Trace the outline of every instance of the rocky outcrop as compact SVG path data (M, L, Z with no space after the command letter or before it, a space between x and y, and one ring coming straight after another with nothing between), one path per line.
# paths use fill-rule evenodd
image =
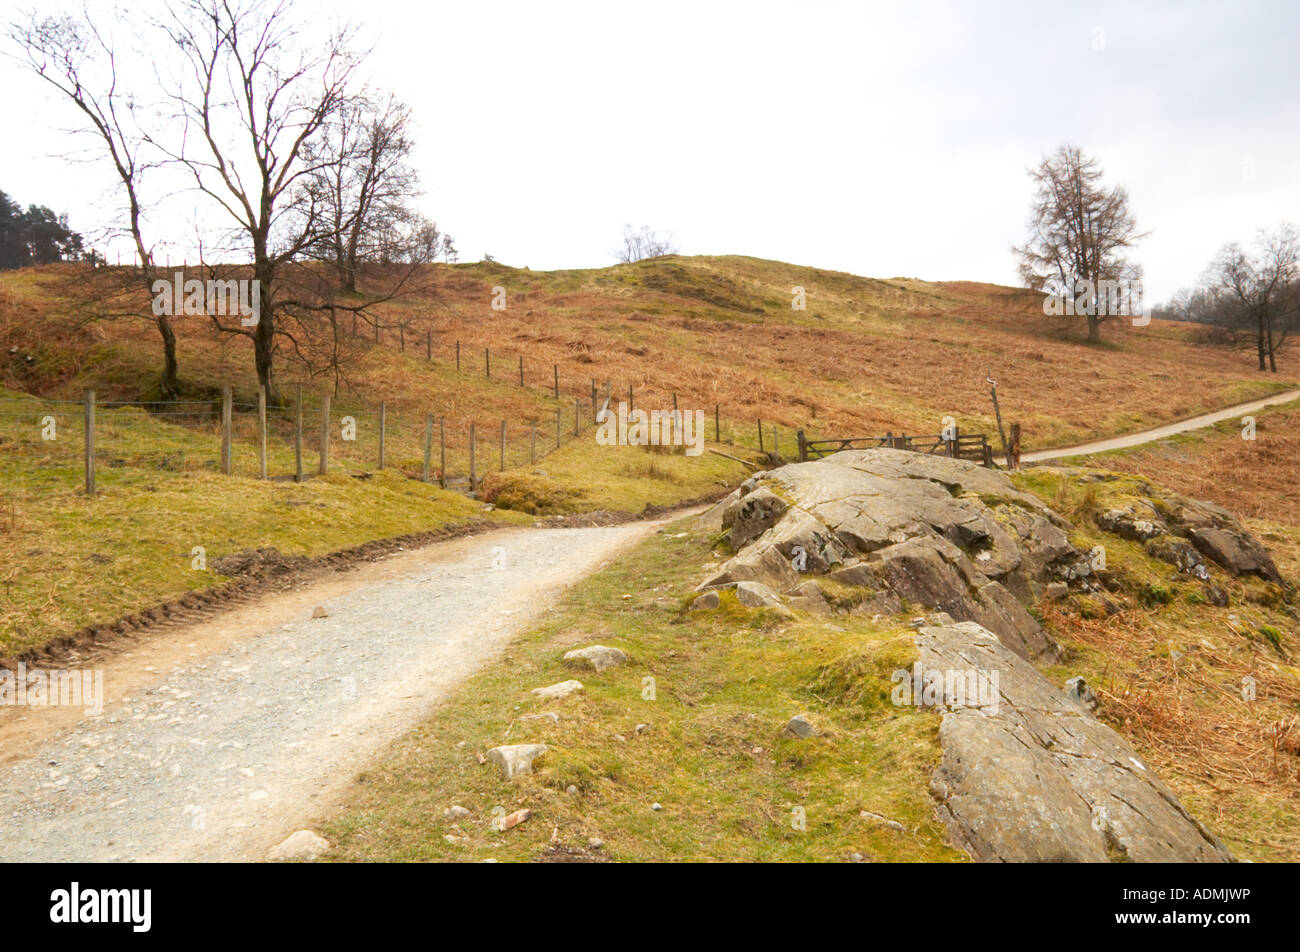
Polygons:
M1233 859L1225 847L1187 811L1118 733L1092 716L1099 699L1082 677L1056 688L1029 662L1056 659L1058 651L1026 606L1041 597L1059 598L1113 584L1096 552L1084 554L1069 542L1070 523L1002 474L965 461L894 450L853 451L756 474L702 518L725 532L736 553L700 584L694 608L719 605L708 595L734 588L739 603L769 610L844 611L891 614L924 606L930 616L917 619L918 671L940 672L936 690L922 690L920 702L942 710L940 759L930 789L952 838L977 861L1052 861L1221 862ZM1227 511L1151 487L1139 478L1063 468L1059 474L1098 486L1097 527L1140 544L1152 556L1204 581L1208 599L1225 603L1228 597L1211 581L1208 566L1282 582L1267 551Z
M1253 575L1278 584L1285 584L1272 558L1263 546L1232 513L1212 503L1190 499L1131 476L1070 468L1050 468L1054 471L1078 479L1081 483L1112 484L1118 485L1120 501L1098 513L1094 520L1098 527L1131 540L1142 542L1148 554L1202 579L1207 578L1206 559L1234 575Z
M997 634L1010 649L1029 659L1053 653L1054 648L1025 605L1049 581L1070 575L1088 559L1070 544L1065 533L1071 526L1032 496L1019 491L1005 475L969 462L896 450L852 451L755 475L715 508L714 516L738 553L698 587L701 591L735 587L751 603L754 582L784 596L793 606L819 612L848 601L854 611L897 613L906 601L978 623Z
M700 592L734 588L742 603L781 612L783 605L825 615L835 609L891 615L910 603L982 625L1023 658L1055 657L1057 650L1026 606L1043 596L1062 599L1072 588L1095 592L1100 583L1093 555L1076 550L1065 534L1074 527L1033 495L1020 491L1006 475L971 462L898 450L877 449L848 452L755 474L701 518L724 531L736 554L697 587ZM1093 517L1099 529L1142 544L1149 555L1205 582L1207 599L1218 605L1228 598L1210 579L1209 566L1284 584L1268 551L1226 509L1157 488L1138 477L1075 468L1043 467L1083 485L1096 483L1105 502ZM693 607L717 607L709 598Z
M1051 685L1036 669L1003 646L991 633L970 622L919 629L920 666L927 671L996 673L997 701L976 708L950 689L962 679L944 679L936 706L945 708L940 729L942 760L930 783L940 814L954 841L978 861L1029 862L1224 862L1233 860L1226 848L1189 813L1116 732L1094 718L1086 705Z

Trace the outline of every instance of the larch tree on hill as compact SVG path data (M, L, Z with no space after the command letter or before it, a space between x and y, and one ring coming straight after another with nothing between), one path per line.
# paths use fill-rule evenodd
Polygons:
M1029 223L1030 236L1024 245L1012 248L1019 260L1019 270L1026 287L1049 296L1047 300L1065 301L1065 312L1087 316L1089 341L1100 341L1100 327L1108 318L1124 311L1113 289L1133 288L1142 272L1126 255L1146 235L1138 232L1126 189L1119 186L1105 187L1099 161L1084 154L1077 145L1063 145L1028 172L1036 188Z

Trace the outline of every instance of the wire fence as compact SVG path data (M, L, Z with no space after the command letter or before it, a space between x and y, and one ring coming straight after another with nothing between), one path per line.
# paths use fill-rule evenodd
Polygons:
M331 473L360 475L386 469L464 492L478 490L486 473L527 467L581 435L591 436L595 423L590 403L580 399L556 401L553 414L529 420L473 420L396 412L382 404L378 407L337 406L328 396L305 393L291 396L288 407L236 401L228 389L219 400L155 403L99 400L90 394L82 401L0 396L0 488L4 495L22 498L69 492L94 492L103 487L145 481L152 472L205 472L281 480L304 480Z
M599 411L606 406L617 416L626 397L606 383L580 395L550 395L530 418L487 419L413 413L302 390L286 392L287 406L270 406L226 387L214 398L162 402L103 400L88 391L83 400L49 399L0 391L0 505L68 493L94 493L109 486L153 490L157 473L209 473L274 480L307 480L331 473L361 476L385 469L467 494L480 490L486 474L528 468L578 437L593 439ZM748 424L722 419L717 405L703 415L699 435L717 443L756 448L772 459L796 459L797 435L758 420ZM677 408L674 394L671 408L657 408L662 415Z

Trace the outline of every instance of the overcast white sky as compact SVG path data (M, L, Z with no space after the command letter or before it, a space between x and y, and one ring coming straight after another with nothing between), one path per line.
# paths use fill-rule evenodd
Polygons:
M1193 281L1220 245L1286 219L1300 224L1300 4L1251 2L1162 4L958 2L836 3L517 3L303 0L309 10L351 18L373 45L370 74L412 104L420 127L418 162L426 187L422 210L454 235L464 261L483 257L537 269L604 266L626 221L672 231L686 254L740 253L868 275L1016 282L1010 243L1021 241L1031 192L1025 169L1062 141L1073 141L1101 160L1111 181L1128 186L1139 225L1153 232L1137 255L1146 268L1149 303ZM0 187L17 200L69 212L74 227L90 232L110 215L105 177L62 160L73 113L10 62L0 62L5 145L0 151ZM183 206L153 224L181 247ZM28 3L0 0L6 22Z

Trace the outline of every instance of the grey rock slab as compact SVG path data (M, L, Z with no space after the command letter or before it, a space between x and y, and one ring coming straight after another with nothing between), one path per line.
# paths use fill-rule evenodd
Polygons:
M1035 498L1019 491L1005 475L965 461L895 450L841 452L821 460L786 465L754 477L725 503L722 522L737 553L700 584L697 590L735 586L740 598L743 582L764 585L773 595L742 602L773 604L779 594L789 595L788 606L824 614L832 609L822 593L808 590L803 583L819 576L866 590L863 600L851 599L845 606L858 613L881 614L896 611L903 600L983 624L1026 658L1055 653L1055 648L1024 605L1062 562L1087 561L1067 540L1062 529L1070 526Z
M1255 574L1274 582L1281 582L1281 577L1272 559L1262 545L1247 533L1212 527L1191 527L1188 533L1195 547L1215 562L1237 575Z
M998 709L958 706L943 686L945 709L939 734L943 757L931 780L931 791L954 842L978 861L1029 862L1105 862L1225 862L1233 860L1225 846L1188 812L1121 736L1053 686L1031 665L977 624L965 622L921 629L917 636L921 665L927 670L997 672Z

